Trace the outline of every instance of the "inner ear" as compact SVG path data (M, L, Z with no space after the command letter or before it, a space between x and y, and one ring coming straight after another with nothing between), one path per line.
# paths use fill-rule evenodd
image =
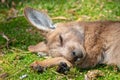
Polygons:
M55 25L53 25L53 23L49 16L41 11L39 11L29 7L26 7L24 10L24 14L27 20L34 26L39 29L44 31L48 31L52 29L55 29Z

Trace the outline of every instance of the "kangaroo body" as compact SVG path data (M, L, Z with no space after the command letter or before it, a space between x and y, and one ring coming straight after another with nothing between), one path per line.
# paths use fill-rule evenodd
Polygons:
M69 67L71 67L75 65L81 67L79 68L84 68L93 67L97 65L98 64L110 64L120 66L120 21L104 21L86 22L77 22L59 23L53 25L52 22L48 16L41 12L33 9L31 8L25 8L24 12L26 17L29 22L40 30L44 31L45 33L45 37L47 41L47 43L41 42L38 44L34 46L30 46L28 49L32 52L43 52L47 53L47 55L51 56L54 58L43 60L45 61L35 61L30 65L34 67L38 65L45 67L50 67L55 65L59 65L61 62L65 62Z

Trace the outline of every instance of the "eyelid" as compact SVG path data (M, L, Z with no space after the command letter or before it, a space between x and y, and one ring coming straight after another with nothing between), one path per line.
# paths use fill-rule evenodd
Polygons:
M63 38L60 34L59 36L61 47L63 44Z

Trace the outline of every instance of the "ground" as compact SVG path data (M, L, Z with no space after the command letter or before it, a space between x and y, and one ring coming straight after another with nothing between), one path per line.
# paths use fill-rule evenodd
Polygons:
M23 9L28 6L46 12L53 20L53 22L65 22L77 20L78 21L86 21L105 20L114 20L112 21L120 20L120 1L118 0L15 0L13 3L12 0L8 0L5 2L0 2L0 80L3 79L14 80L18 80L21 78L19 77L28 76L23 79L26 80L82 80L84 79L84 75L90 70L99 70L103 72L104 76L96 78L99 80L116 80L120 79L120 72L116 70L114 66L99 65L96 67L92 69L86 70L81 70L76 67L77 68L72 68L68 74L66 75L60 74L55 71L57 69L53 68L47 69L46 71L41 74L36 72L32 71L29 66L33 61L38 60L44 60L45 58L43 57L41 58L34 53L30 53L27 49L28 46L31 45L35 44L41 41L44 41L44 37L40 35L40 32L30 24L28 23L24 17L23 13ZM6 36L9 40L10 38L9 44L6 44L7 42L6 38L3 37ZM6 0L2 0L0 1L4 1Z

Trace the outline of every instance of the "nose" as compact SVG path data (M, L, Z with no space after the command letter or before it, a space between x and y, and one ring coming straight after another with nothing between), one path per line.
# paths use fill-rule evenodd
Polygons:
M77 52L79 51L73 51L72 54L74 57L82 58L83 56L83 55L82 51Z
M83 52L79 50L74 50L73 52L72 50L72 55L74 59L75 62L77 60L83 58Z

